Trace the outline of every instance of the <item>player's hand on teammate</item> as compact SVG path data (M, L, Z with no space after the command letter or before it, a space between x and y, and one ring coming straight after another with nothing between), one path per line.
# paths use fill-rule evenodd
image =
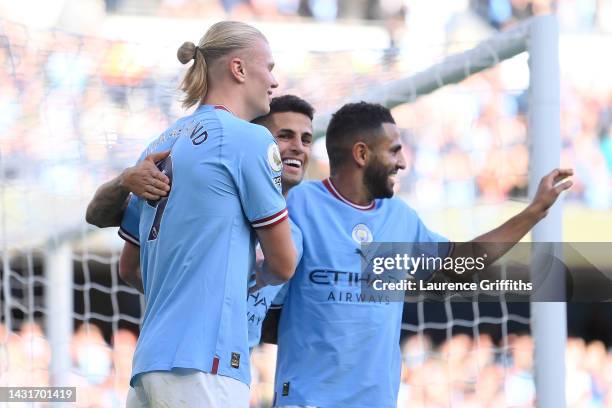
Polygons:
M543 216L546 216L548 210L555 202L561 193L569 189L573 183L571 180L562 181L573 175L573 169L555 169L541 179L538 189L531 205L535 210Z
M162 160L168 156L171 151L163 151L165 152L154 153L148 156L138 164L125 170L122 175L121 180L121 185L134 194L144 199L156 201L167 195L170 190L170 181L168 177L157 168L156 163Z

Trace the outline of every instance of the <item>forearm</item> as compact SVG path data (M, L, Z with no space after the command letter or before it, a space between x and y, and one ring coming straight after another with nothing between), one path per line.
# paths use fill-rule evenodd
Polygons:
M138 265L135 269L131 275L125 276L126 282L127 283L132 287L136 289L142 294L144 294L144 289L141 274L140 266Z
M102 228L120 225L126 201L130 193L128 189L123 186L122 181L123 174L120 175L99 187L88 206L86 214L86 221L91 224Z
M457 244L454 247L451 256L453 258L470 258L474 259L479 258L484 259L484 263L487 267L495 262L515 246L547 213L534 205L530 205L521 212L498 227L488 232L477 237L469 242ZM450 270L445 273L454 280L462 280L469 279L472 274L468 273L459 275Z
M562 192L568 190L572 185L572 181L567 179L573 175L573 169L554 169L541 179L533 200L527 208L497 228L482 235L469 242L455 245L449 257L456 258L460 257L476 259L481 258L485 266L491 265L506 253L530 231L539 221L545 217ZM456 273L452 270L448 271L443 269L446 276L452 280L464 281L471 278L472 273Z
M286 280L280 278L276 275L270 272L267 262L264 259L256 264L256 270L258 285L261 285L261 287L270 285L273 286L280 285L286 282Z
M487 257L490 263L494 262L506 253L528 233L539 221L545 217L545 212L532 205L530 205L518 214L507 221L500 226L472 240L471 243L484 243L487 250Z

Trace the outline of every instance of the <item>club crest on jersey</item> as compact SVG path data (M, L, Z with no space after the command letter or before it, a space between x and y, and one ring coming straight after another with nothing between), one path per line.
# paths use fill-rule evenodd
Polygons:
M368 227L364 224L357 224L352 231L352 236L353 240L359 244L366 243L370 243L373 241L373 237L372 233Z
M282 170L282 161L279 149L277 143L271 143L268 148L267 152L268 162L273 171L278 172Z

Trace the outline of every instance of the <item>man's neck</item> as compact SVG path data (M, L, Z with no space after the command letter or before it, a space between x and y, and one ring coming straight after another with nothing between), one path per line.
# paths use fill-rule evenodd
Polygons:
M226 93L217 92L216 90L211 90L204 99L203 104L210 105L220 105L225 107L235 116L244 120L249 121L253 119L251 116L251 112L247 110L245 104L241 102L241 97L233 92L229 91Z
M355 204L365 206L371 204L373 199L363 182L363 178L360 172L345 172L339 171L330 176L330 180L337 191L347 200Z

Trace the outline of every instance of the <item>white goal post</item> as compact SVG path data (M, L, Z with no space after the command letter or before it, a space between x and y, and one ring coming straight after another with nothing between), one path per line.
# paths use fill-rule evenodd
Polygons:
M498 34L482 42L472 49L446 58L434 66L407 78L383 84L370 92L350 99L381 103L390 108L414 101L420 96L426 95L444 86L460 82L468 77L524 52L529 54L529 108L528 133L530 161L529 168L529 198L534 196L540 179L553 169L559 166L561 145L560 136L560 79L558 49L558 26L555 15L533 17L506 31ZM561 302L531 302L531 328L535 344L535 378L538 407L565 407L565 369L564 356L567 337L566 322L566 304ZM559 200L551 209L547 217L536 225L532 232L532 242L537 243L550 243L556 255L560 257L559 244L562 240L562 204ZM332 114L328 113L316 117L314 125L316 134L323 134ZM564 293L564 282L560 279L553 290ZM532 250L534 258L543 247L535 244ZM534 280L538 279L536 270L532 270Z

